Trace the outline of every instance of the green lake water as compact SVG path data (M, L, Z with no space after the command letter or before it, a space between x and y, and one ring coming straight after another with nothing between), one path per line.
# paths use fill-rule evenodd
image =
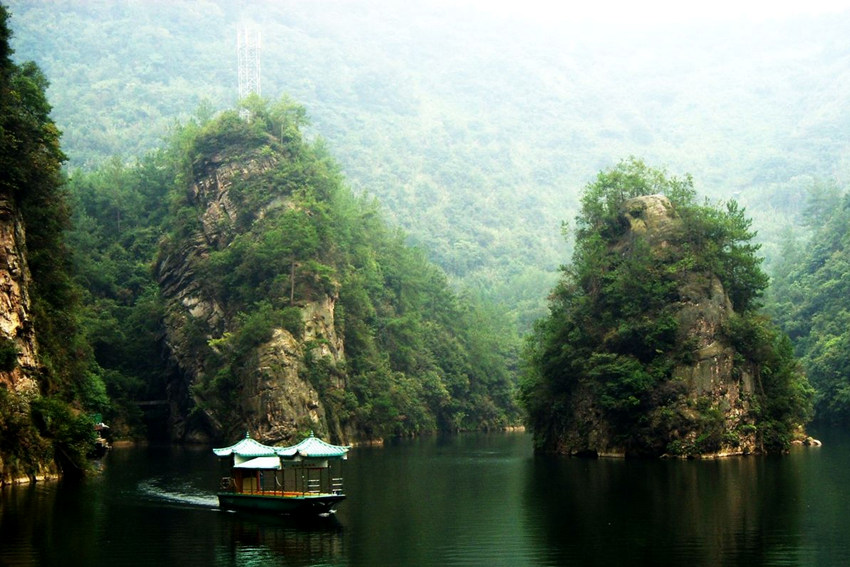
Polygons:
M313 522L219 510L214 493L221 471L209 448L148 447L113 450L103 461L100 473L80 484L49 483L0 490L0 565L294 565L363 565L367 566L450 565L514 566L519 565L706 565L850 565L850 434L823 430L821 448L796 448L790 455L701 461L590 460L533 456L530 436L521 433L475 434L394 441L383 447L354 448L343 470L348 497L334 517Z

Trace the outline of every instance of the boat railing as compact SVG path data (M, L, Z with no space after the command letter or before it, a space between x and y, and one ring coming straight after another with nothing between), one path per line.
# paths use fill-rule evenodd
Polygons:
M343 495L343 481L341 477L310 478L302 479L300 485L286 487L275 478L275 485L269 487L258 476L256 482L245 482L240 486L234 477L225 476L220 478L219 492L236 492L241 494L279 496L314 495L330 494Z

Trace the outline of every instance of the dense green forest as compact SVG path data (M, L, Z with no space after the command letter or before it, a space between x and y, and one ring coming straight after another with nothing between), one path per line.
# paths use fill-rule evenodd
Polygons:
M3 481L49 471L52 461L69 477L87 469L85 458L92 445L94 433L90 412L99 411L107 401L91 352L80 331L77 289L72 282L65 236L70 214L61 166L65 159L59 144L60 133L49 116L51 108L46 98L47 79L38 66L30 62L17 65L11 61L10 36L6 7L0 5L0 174L0 195L4 228L4 286L8 292L19 284L28 287L21 296L29 298L29 322L4 329L0 337L0 443L0 473ZM34 350L37 354L33 367L19 368L22 341L30 342L33 333L36 338ZM26 259L14 258L16 246L25 251ZM19 311L22 306L3 304L8 311ZM31 390L24 384L35 380L35 389ZM9 323L9 314L4 313L4 323ZM22 227L13 228L19 217Z
M784 451L810 416L811 389L793 356L789 339L759 313L759 300L769 281L761 269L750 221L734 200L722 206L698 203L690 177L676 179L633 159L601 173L583 192L581 212L576 220L575 252L550 300L550 316L540 321L528 341L522 395L538 446L556 451L563 435L600 425L584 409L592 406L610 430L615 445L624 447L627 455L698 454L717 452L723 445L734 448L748 435L755 434L755 450ZM739 386L747 399L739 406L749 414L729 428L724 423L738 410L722 395L713 400L711 391L692 385L682 369L695 365L699 352L709 352L714 361L722 357L721 344L734 349L729 377L712 362L710 384L728 382L727 391L746 381L745 375L753 376L754 386ZM630 224L622 220L631 198L661 193L669 199L677 217L667 225L628 234ZM689 307L718 301L718 293L729 297L729 307L719 304L718 314ZM716 335L700 336L714 319L722 328ZM626 211L640 219L648 218L642 210ZM712 291L712 278L719 279L718 291Z
M847 424L850 420L850 195L829 182L811 186L803 213L807 230L802 234L789 234L782 255L782 260L777 266L771 291L770 312L795 343L795 351L817 392L816 409L819 419L829 422Z
M72 257L75 277L81 292L83 308L80 322L99 366L109 402L102 412L118 437L144 431L143 415L137 404L139 400L161 399L165 397L165 362L162 351L162 307L157 286L152 273L152 264L169 208L167 196L172 187L176 165L164 149L150 154L133 165L125 165L116 158L91 173L76 172L69 180L68 189L72 199L72 228L68 234L68 245L74 252Z
M313 2L148 1L65 0L47 3L11 1L19 51L36 60L52 78L51 96L71 166L93 167L118 154L127 162L153 148L177 117L185 121L204 100L216 111L234 106L236 95L235 26L241 21L257 23L263 35L262 93L273 100L285 92L305 106L313 124L307 131L325 138L354 192L378 196L385 214L447 272L451 282L498 300L523 331L545 311L545 296L556 281L558 265L569 255L569 243L560 238L559 223L577 214L579 189L599 171L627 155L639 155L651 163L693 173L699 194L738 201L749 210L770 266L779 249L783 225L792 220L812 179L847 176L850 56L846 40L848 13L780 18L670 22L668 18L639 18L630 26L581 20L578 9L535 18L536 2L515 13L502 13L484 3L431 1L410 3L381 0Z

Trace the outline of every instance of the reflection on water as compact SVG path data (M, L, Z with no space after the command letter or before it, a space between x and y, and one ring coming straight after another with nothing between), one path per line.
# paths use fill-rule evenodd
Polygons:
M534 457L527 434L462 435L393 442L384 447L353 448L344 473L348 497L335 516L308 522L283 517L219 511L214 491L221 472L210 450L157 447L116 450L107 456L101 473L79 484L53 483L7 488L0 491L0 565L353 565L692 565L850 565L850 438L842 432L824 434L824 448L796 450L782 458L737 458L714 461L624 461Z
M527 467L531 460L531 448L527 436L501 434L452 437L436 437L395 443L383 448L365 448L353 451L345 482L351 499L337 514L345 526L350 560L355 565L533 565L536 552L524 544L525 535L520 531L520 503Z
M800 536L801 486L798 469L790 459L756 458L751 457L708 461L634 461L610 460L586 461L571 459L537 458L525 505L528 524L544 526L545 544L556 563L568 560L583 564L618 564L627 556L631 565L760 565L793 560L804 553Z
M300 565L339 564L344 562L344 543L342 526L334 516L309 520L238 512L228 512L224 521L227 527L223 532L227 537L217 549L217 562L227 558L241 565L264 565L266 560L276 557L285 557L288 564Z

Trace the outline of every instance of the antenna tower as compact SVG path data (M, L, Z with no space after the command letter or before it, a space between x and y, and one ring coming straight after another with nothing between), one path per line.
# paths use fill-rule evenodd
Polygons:
M259 29L243 23L238 26L237 33L238 86L239 90L239 100L243 99L253 92L261 96L260 69L260 54L261 38Z

